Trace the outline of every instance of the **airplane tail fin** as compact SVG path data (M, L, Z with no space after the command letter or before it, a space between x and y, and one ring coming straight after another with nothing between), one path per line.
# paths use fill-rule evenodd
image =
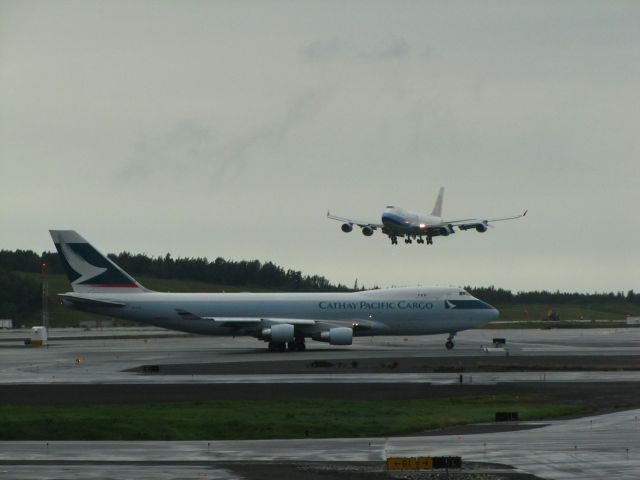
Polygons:
M442 210L444 191L444 187L441 187L438 195L433 209L431 215L437 217L442 217Z
M108 258L99 252L80 235L74 230L50 230L50 233L74 292L83 293L137 293L149 291Z

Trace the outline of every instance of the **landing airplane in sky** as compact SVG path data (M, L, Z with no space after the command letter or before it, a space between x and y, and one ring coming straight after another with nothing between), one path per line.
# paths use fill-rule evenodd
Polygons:
M508 217L489 219L484 218L453 220L443 220L442 215L442 210L444 190L442 186L437 197L436 202L431 214L416 213L391 205L387 206L382 214L381 223L344 218L332 215L327 211L327 218L343 222L342 231L348 233L352 231L354 225L361 227L363 235L370 236L378 229L390 237L392 245L398 243L397 237L404 237L404 242L409 244L415 239L417 243L433 244L432 238L436 236L446 236L455 233L455 228L462 230L474 229L479 232L486 232L491 222L510 220L524 217L527 211L519 215Z
M79 234L71 230L51 230L51 235L74 292L61 293L62 302L68 307L98 314L121 318L186 332L209 335L232 336L247 335L266 341L271 351L304 351L306 338L335 345L350 345L354 336L449 334L446 344L447 349L453 348L453 337L459 331L483 325L499 316L496 309L459 288L428 287L395 288L345 293L167 293L151 291L145 288L108 258L100 253Z

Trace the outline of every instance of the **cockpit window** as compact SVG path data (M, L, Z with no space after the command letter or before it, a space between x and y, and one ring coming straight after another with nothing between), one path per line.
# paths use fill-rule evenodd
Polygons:
M386 208L396 208L392 205L387 205Z
M462 290L460 290L459 293L460 296L464 296L469 295L466 291Z

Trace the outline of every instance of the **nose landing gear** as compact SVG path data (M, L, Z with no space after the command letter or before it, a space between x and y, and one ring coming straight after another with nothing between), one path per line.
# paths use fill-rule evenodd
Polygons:
M454 336L455 338L455 333L450 333L445 344L446 349L449 350L453 349L455 345L453 341Z

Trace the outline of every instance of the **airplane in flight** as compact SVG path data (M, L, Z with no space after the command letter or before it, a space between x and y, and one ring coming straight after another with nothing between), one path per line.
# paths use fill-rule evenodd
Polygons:
M364 220L351 219L332 215L327 211L327 218L343 222L341 228L344 233L352 232L354 224L361 228L363 235L370 236L379 229L390 238L393 245L398 244L398 237L404 237L404 242L410 244L414 240L419 243L433 244L433 237L440 236L446 236L455 233L455 228L463 231L473 229L481 233L486 232L493 222L523 218L527 213L526 209L523 214L507 217L490 219L486 218L478 218L455 220L446 220L442 218L442 210L444 191L444 187L441 187L431 214L415 213L393 205L387 206L382 214L381 222L371 222Z
M152 291L144 287L107 257L103 255L74 230L51 230L50 233L72 287L72 291L60 295L64 305L78 310L145 323L169 329L205 335L236 336L246 335L265 341L271 351L304 351L306 338L334 345L352 345L353 337L385 335L418 335L448 333L446 349L454 348L453 338L458 331L476 328L498 317L498 312L494 307L474 297L463 289L442 287L405 287L353 292L299 293L168 293Z

